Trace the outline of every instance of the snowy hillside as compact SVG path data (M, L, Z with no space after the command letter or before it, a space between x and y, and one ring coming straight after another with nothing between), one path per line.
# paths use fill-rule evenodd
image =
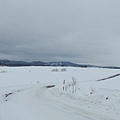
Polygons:
M0 120L120 120L120 70L118 69L89 68L63 67L42 67L0 67Z

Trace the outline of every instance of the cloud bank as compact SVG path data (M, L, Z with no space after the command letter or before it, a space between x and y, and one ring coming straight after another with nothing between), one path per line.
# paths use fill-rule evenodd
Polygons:
M114 0L102 0L98 1L94 0L56 0L1 0L0 3L0 59L24 60L29 61L37 60L46 61L61 61L61 60L74 62L81 63L88 63L100 65L111 65L120 66L120 50L119 52L120 44L120 23L119 25L120 17L120 1L118 0L112 1Z

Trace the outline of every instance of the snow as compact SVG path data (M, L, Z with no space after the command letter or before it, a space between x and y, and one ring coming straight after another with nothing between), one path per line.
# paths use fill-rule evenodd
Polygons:
M116 120L120 120L120 86L119 88L120 82L120 75L113 78L101 81L97 81L100 79L109 77L120 73L120 69L114 69L92 68L86 68L66 67L64 72L62 67L0 67L0 120L62 120ZM73 88L72 84L73 84L72 78L76 81L76 92L72 93ZM63 81L65 80L67 88L66 91L63 91ZM58 71L54 71L55 68Z

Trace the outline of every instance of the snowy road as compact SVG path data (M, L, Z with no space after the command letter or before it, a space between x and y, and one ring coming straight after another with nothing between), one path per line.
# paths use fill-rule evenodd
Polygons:
M20 87L12 88L2 89L0 95L1 96L0 99L1 100L0 105L0 120L58 120L56 119L65 120L109 120L114 120L114 119L103 116L98 114L99 113L92 112L88 109L85 109L85 107L82 107L82 105L80 101L76 100L69 95L61 91L56 88L49 88L38 86L40 87L36 86L31 87L31 86L22 87L18 86Z

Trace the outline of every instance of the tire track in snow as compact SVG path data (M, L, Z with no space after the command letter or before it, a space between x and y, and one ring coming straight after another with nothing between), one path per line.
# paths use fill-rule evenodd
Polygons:
M10 99L0 104L2 104L3 114L0 120L38 120L42 119L47 120L57 120L55 119L62 120L81 120L79 119L86 120L114 120L101 115L96 114L85 109L82 109L80 105L78 104L75 105L74 102L75 102L74 100L72 104L65 100L69 98L67 96L63 97L59 96L59 97L52 93L53 88L47 87L39 87L37 86L33 88L27 88L18 92L17 93L18 89L14 94L7 94ZM63 92L62 94L64 94Z
M25 92L23 92L34 88L35 86L29 86L27 85L26 87L25 86L21 86L21 87L19 86L19 87L16 87L14 88L14 87L10 87L10 88L4 88L3 91L1 91L1 93L0 93L0 120L16 120L16 118L14 119L14 116L17 110L18 111L17 109L14 109L14 106L12 106L14 103L18 95L19 96L19 93ZM18 119L18 118L21 118L20 115L18 114L18 117L17 120L24 120L23 118L22 119ZM17 105L16 106L17 106Z
M86 109L82 109L80 105L78 104L75 105L74 103L72 104L67 101L66 100L62 98L61 100L61 98L57 96L57 98L54 94L50 94L50 90L44 90L44 95L43 93L42 99L44 99L48 105L49 106L50 106L54 109L59 110L67 114L74 116L77 116L77 117L76 119L73 117L74 118L71 118L75 120L81 119L85 120L83 119L88 120L115 120L115 119L101 115L97 114Z

